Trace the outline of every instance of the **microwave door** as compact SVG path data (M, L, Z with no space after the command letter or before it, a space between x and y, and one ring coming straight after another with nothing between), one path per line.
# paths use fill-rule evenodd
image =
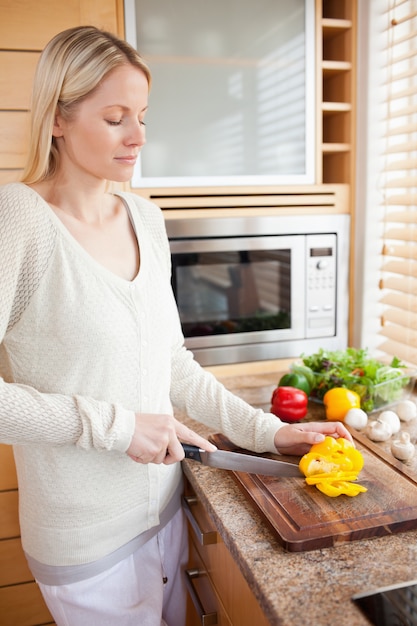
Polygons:
M248 237L176 240L171 242L173 265L173 287L178 306L186 344L191 349L219 347L303 338L305 331L305 258L305 236L286 236Z

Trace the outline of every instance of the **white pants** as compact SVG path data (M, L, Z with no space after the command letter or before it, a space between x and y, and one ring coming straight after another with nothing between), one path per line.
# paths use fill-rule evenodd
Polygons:
M186 610L186 593L181 569L187 562L188 554L186 526L182 510L181 509L161 531L133 554L117 564L107 571L85 580L66 585L52 586L38 583L46 603L55 621L58 626L184 626Z

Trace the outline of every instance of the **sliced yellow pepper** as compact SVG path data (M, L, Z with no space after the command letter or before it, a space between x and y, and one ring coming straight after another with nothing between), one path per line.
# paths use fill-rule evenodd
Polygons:
M332 473L327 473L317 474L310 476L306 476L306 484L313 485L321 483L325 483L341 481L354 481L358 479L357 474L352 473L340 472L336 472Z
M339 470L348 471L352 471L358 473L362 469L364 462L362 455L349 440L342 438L337 439L327 436L323 442L313 445L308 453L301 458L299 467L303 474L306 476L323 472L328 473Z
M326 437L323 442L313 445L308 453L303 456L299 463L300 470L306 477L306 484L314 485L322 492L332 497L341 495L355 496L368 490L361 485L351 482L357 480L359 473L363 467L364 460L362 455L348 439L340 438Z
M359 493L368 491L367 489L361 485L352 483L347 481L338 481L331 483L319 483L315 486L323 493L331 497L336 497L340 495L346 495L352 497L357 496Z

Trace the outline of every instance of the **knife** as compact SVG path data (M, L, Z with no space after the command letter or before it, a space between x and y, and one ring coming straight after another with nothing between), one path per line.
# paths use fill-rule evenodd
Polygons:
M293 464L288 462L264 458L256 456L221 450L209 452L192 445L182 443L186 459L194 460L204 465L212 467L255 474L275 476L301 477L302 475L297 464Z

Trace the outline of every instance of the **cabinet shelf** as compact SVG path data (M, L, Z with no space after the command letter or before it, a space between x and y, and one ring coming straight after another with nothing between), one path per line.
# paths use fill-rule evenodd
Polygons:
M339 102L322 102L322 111L324 116L333 114L338 113L342 113L349 112L353 109L351 103Z
M350 152L351 150L351 144L345 143L323 143L322 146L322 150L323 154L344 153Z
M338 34L342 31L349 31L352 27L352 21L344 19L322 18L322 29L323 39L325 40L330 37L332 37L336 34Z
M345 72L351 71L352 67L351 62L347 61L343 61L323 60L322 63L322 70L324 78Z

